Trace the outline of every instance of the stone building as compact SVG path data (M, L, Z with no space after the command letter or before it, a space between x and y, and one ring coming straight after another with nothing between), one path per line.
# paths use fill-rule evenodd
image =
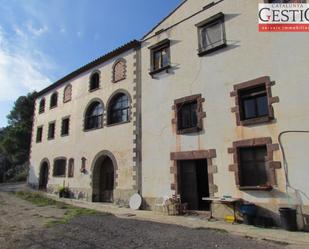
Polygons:
M74 197L91 201L113 201L117 203L126 202L129 196L137 191L137 181L136 176L138 164L136 153L138 140L137 111L140 105L138 98L139 94L138 73L140 43L135 40L121 47L76 70L40 92L36 100L31 151L29 183L42 189L46 188L50 191L56 191L60 187L68 187L74 193Z
M309 183L307 179L309 168L306 164L306 149L309 145L309 133L299 132L309 130L309 114L307 93L308 87L309 38L307 33L259 33L258 28L258 5L263 0L185 0L138 42L130 43L72 73L39 93L34 121L31 161L30 183L43 187L52 188L63 184L90 201L103 201L126 202L131 193L139 192L144 199L144 208L152 209L163 199L177 194L193 210L209 210L209 203L201 199L205 197L215 197L230 196L254 203L277 219L279 206L295 205L305 214L299 217L300 226L304 226L307 221L303 219L309 212ZM127 121L115 126L110 124L112 100L119 92L127 97L129 104ZM85 121L88 117L87 110L95 100L103 107L96 112L102 116L102 128L85 132ZM88 91L91 78L97 72L101 88L95 91ZM66 117L70 117L70 136L61 136L62 127L66 127ZM58 97L58 105L54 108L49 108L55 93ZM66 102L65 90L69 85L71 100ZM49 127L54 131L55 139L48 139ZM46 104L44 113L40 114L42 100ZM74 167L74 176L70 177L70 167ZM122 78L124 73L125 79L116 83L118 77ZM105 191L105 185L111 186ZM113 179L114 185L108 184Z

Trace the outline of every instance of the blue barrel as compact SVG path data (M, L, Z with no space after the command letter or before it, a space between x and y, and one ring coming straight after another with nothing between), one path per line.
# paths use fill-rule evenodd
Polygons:
M242 204L240 207L240 211L243 215L244 220L244 224L250 225L254 225L254 223L257 211L257 208L255 204Z
M251 204L252 203L248 204L242 204L240 207L240 212L245 215L255 216L257 212L257 208L255 204Z

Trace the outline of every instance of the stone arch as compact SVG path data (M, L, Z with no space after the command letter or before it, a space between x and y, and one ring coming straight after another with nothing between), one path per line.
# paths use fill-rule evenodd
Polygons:
M58 92L56 91L54 92L53 92L50 98L50 109L57 107L58 103Z
M129 109L128 122L132 121L131 120L132 108L132 99L130 94L127 90L123 89L119 89L115 91L114 91L110 97L109 98L106 105L107 120L107 124L111 123L110 122L110 109L111 103L118 94L124 94L128 97L129 103Z
M64 88L63 95L63 102L65 103L70 101L72 97L72 86L73 85L69 84Z
M86 130L87 130L86 127L86 119L87 113L89 109L95 102L99 102L102 106L103 110L102 119L102 125L101 129L103 127L104 123L104 119L105 107L103 101L99 98L94 98L90 100L84 109L83 118L83 129Z
M44 113L45 111L46 100L44 96L39 102L39 113Z
M48 159L47 158L43 158L40 163L39 174L39 189L45 190L47 187L48 182L49 178L50 170L50 163Z
M127 65L126 64L126 60L123 58L118 58L114 63L112 69L112 82L115 83L123 80L126 79L126 75L127 69L126 70Z
M89 107L95 102L100 102L101 106L102 105L104 111L105 109L105 107L103 102L102 99L98 98L94 98L89 101L84 109L83 117L85 117L86 114Z
M91 166L91 179L92 197L92 201L97 202L113 202L113 193L117 185L116 181L117 171L118 167L116 159L113 154L109 151L103 150L96 155L93 160Z
M96 69L92 71L89 77L89 91L92 91L100 88L101 80L101 71L97 69ZM97 74L98 76L98 86L96 87L93 86L93 76Z

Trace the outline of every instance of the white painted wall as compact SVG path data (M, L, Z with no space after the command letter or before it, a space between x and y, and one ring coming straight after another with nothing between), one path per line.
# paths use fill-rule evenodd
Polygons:
M214 181L219 191L216 196L230 195L258 203L273 204L283 204L287 202L283 169L277 170L278 188L270 192L258 191L239 191L235 184L234 173L228 171L228 166L233 163L232 155L227 153L227 149L232 146L233 141L262 137L272 137L273 143L278 143L277 138L280 132L291 129L304 130L309 130L308 68L309 58L309 38L308 33L258 33L258 3L263 1L251 0L226 0L180 24L152 38L156 31L166 28L195 13L211 1L201 0L188 0L184 5L151 33L147 36L142 45L142 62L143 66L142 75L142 125L143 191L143 197L161 197L175 193L169 189L174 178L169 169L174 164L170 159L170 152L180 151L217 149L217 157L213 162L218 168L218 173L214 175ZM235 106L234 99L230 97L230 93L233 89L233 85L257 78L262 76L269 76L277 84L272 87L272 95L280 97L280 103L273 104L276 122L248 127L237 127L234 113L230 109ZM204 120L204 131L198 135L177 135L173 132L171 121L174 114L172 108L175 99L201 93L206 102L202 104L207 116ZM307 178L309 171L306 154L309 144L309 135L287 135L284 140L289 162L291 183L309 195L309 188ZM197 56L198 40L196 24L220 12L224 12L226 20L225 25L228 47L208 55L201 57ZM173 69L169 74L164 73L156 75L153 80L149 74L150 66L150 52L148 47L167 38L171 40L171 60ZM274 152L274 160L282 161L281 152ZM309 205L309 200L304 198L304 203Z

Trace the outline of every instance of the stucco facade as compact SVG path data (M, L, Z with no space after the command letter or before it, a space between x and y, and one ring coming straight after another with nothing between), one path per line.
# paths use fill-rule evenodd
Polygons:
M287 154L288 172L291 186L304 192L296 196L295 191L289 188L289 196L286 192L286 182L282 155L278 143L278 137L281 132L288 130L308 130L308 99L306 95L308 87L308 44L309 38L307 33L259 33L257 12L260 1L235 0L231 1L214 1L216 4L203 8L213 1L199 0L189 0L143 38L142 45L142 124L143 129L142 144L143 172L142 176L143 196L151 206L158 197L170 196L176 193L177 175L175 180L175 162L170 153L215 150L216 153L212 159L212 166L208 169L213 175L213 182L209 183L210 193L217 197L227 196L238 197L257 204L277 214L278 207L294 204L302 204L304 209L308 209L309 201L306 197L309 193L309 182L305 179L309 172L306 162L306 149L309 144L309 133L289 133L282 136L282 144ZM272 157L276 182L271 190L240 190L235 180L233 149L233 143L240 140L270 138L272 145ZM271 121L254 125L238 125L235 113L235 85L266 76L270 79L274 117ZM199 93L203 99L202 108L206 115L203 119L203 128L200 132L187 134L177 134L175 126L175 112L173 108L174 100ZM221 12L224 14L224 23L227 47L202 56L198 56L198 31L196 25ZM151 46L167 39L170 43L170 69L154 75L150 75L151 67Z
M136 113L137 103L136 99L137 85L137 71L136 69L138 57L137 48L135 44L135 48L129 48L124 52L97 65L39 96L36 101L31 152L29 183L38 186L39 182L40 167L44 161L48 162L49 168L48 190L55 191L62 186L69 187L74 193L76 198L81 198L92 201L93 197L93 190L94 168L97 160L102 156L106 156L113 160L114 174L114 202L127 202L129 196L137 191L136 179L136 157L135 153L136 147ZM107 110L113 96L119 92L127 94L129 101L129 121L118 124L108 125L107 120ZM86 131L84 126L85 122L85 113L88 106L94 101L100 101L103 105L103 127L98 129ZM70 158L74 159L74 176L69 178L67 172L64 177L57 177L53 176L53 168L54 160L60 157L66 158L67 162L66 171L68 171L68 162ZM115 83L113 81L112 75L114 63L120 58L125 60L125 79ZM89 87L90 77L93 72L98 72L100 76L100 88L94 91L89 91ZM63 117L70 117L69 136L61 136L61 122ZM47 139L48 125L51 121L56 121L55 138L51 140ZM69 83L72 87L72 92L71 101L63 103L63 91ZM58 91L58 105L52 109L49 108L49 102L51 94ZM41 126L43 127L43 131L42 142L36 142L36 129ZM44 97L46 104L44 113L39 114L39 102ZM81 173L82 159L85 160L85 171Z
M309 133L292 132L281 133L287 131L305 131L309 125L309 117L307 91L309 52L307 48L309 40L307 33L258 33L258 4L264 1L232 0L234 1L186 0L142 39L141 44L120 53L80 73L68 80L47 89L37 98L34 120L29 184L38 185L41 164L45 160L49 166L48 188L54 189L60 185L68 186L79 195L88 200L93 200L93 177L95 164L101 156L110 158L113 163L115 171L114 202L127 202L131 193L140 192L144 201L144 208L152 208L161 199L180 193L180 180L179 164L195 161L207 168L203 181L207 181L207 197L231 196L255 203L278 218L278 208L282 206L296 206L309 215L309 182L306 178L309 172L306 162L306 149L309 144ZM252 146L263 147L265 151L267 186L257 186L253 188L245 188L240 184L239 148L247 148ZM240 99L243 89L262 84L267 98L267 117L248 122L241 119ZM199 27L215 17L223 18L224 45L217 49L206 53L199 53ZM130 97L130 122L113 126L107 126L106 113L110 97L119 90L125 91ZM178 107L189 101L197 101L197 129L187 133L178 131ZM86 108L93 99L99 99L104 104L104 121L103 128L85 132L83 126ZM53 177L51 173L54 159L61 156L67 159L74 158L75 173L73 178L63 177ZM122 57L126 62L126 79L115 83L112 74L113 63ZM47 104L51 95L55 90L59 95L58 106L50 111L47 107L44 114L38 114L39 100L45 96ZM89 77L94 70L100 71L100 89L89 93ZM71 116L70 135L66 137L60 137L61 118ZM47 127L50 121L56 121L56 136L54 140L48 141L46 137ZM67 84L72 84L72 100L66 103L62 102L63 90ZM35 143L36 129L43 125L43 142ZM160 55L162 68L158 70L155 55L157 46L161 49ZM82 158L86 158L86 173L80 172ZM300 227L306 221L300 217ZM286 159L281 156L284 150Z

